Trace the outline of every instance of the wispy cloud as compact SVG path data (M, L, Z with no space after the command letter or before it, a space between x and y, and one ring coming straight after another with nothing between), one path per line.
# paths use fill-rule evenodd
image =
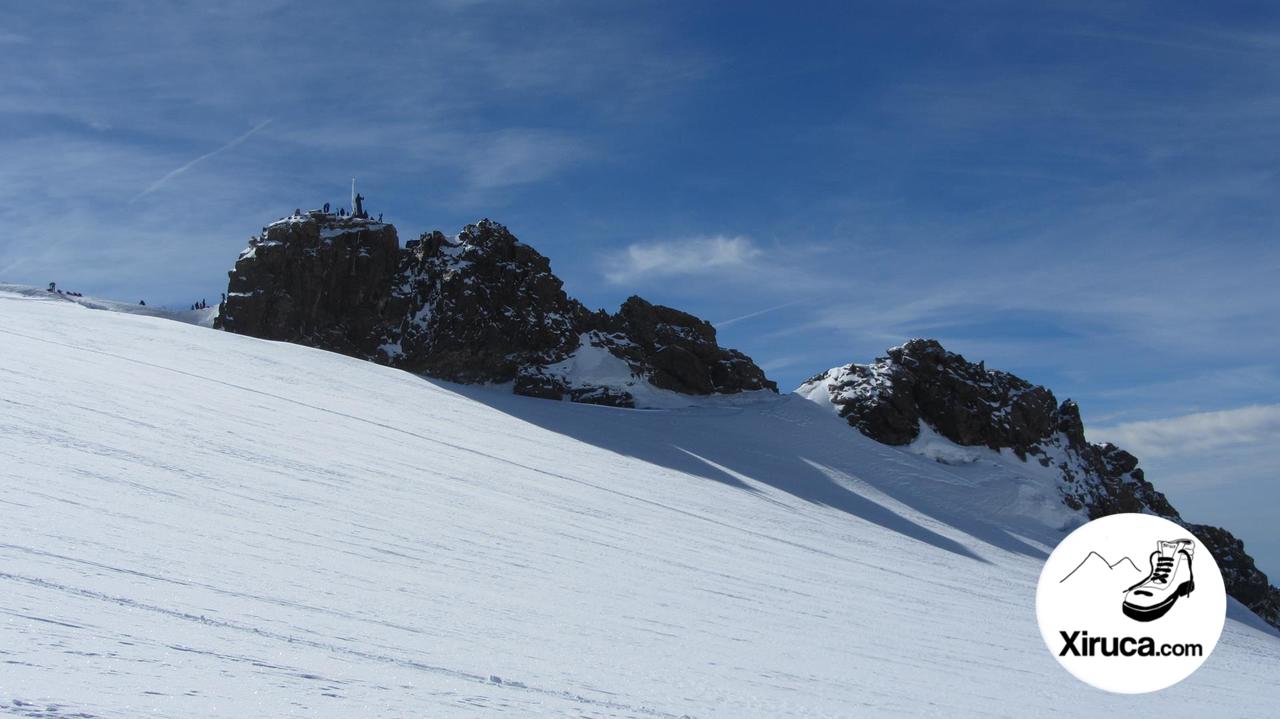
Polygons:
M589 154L583 142L571 136L544 130L508 129L485 136L477 136L455 146L462 148L458 153L450 153L453 163L459 166L470 188L482 191L539 181L585 159Z
M758 365L768 373L774 372L783 369L802 366L804 370L812 372L814 368L811 357L807 355L782 355L784 356L759 358Z
M1133 452L1138 456L1156 459L1182 455L1200 455L1206 452L1247 445L1275 445L1280 439L1280 404L1249 406L1227 410L1203 412L1161 419L1124 423L1108 427L1089 428L1090 439L1094 441L1110 441Z
M645 278L691 275L713 271L721 273L748 267L763 253L748 237L717 235L684 239L631 244L621 251L608 256L605 277L615 284L629 283Z
M221 146L190 161L164 175L130 200L130 204L154 192L176 177L186 172L195 166L211 158L228 151L238 146L271 123L273 119L267 119L244 133Z
M566 212L545 199L575 196L582 188L557 182L571 170L589 172L618 157L605 157L599 148L629 149L615 137L663 118L716 67L715 54L672 33L669 16L640 9L597 12L578 2L516 7L496 3L434 0L370 11L339 2L318 2L310 12L326 18L304 37L290 31L299 16L289 0L237 0L200 6L144 1L67 14L46 4L25 5L6 15L0 48L23 48L1 80L0 184L24 201L0 205L0 270L8 281L42 284L52 279L97 294L187 299L195 286L204 294L225 285L225 266L252 231L300 204L345 198L345 179L357 175L381 209L407 233L434 227L449 229L480 216L497 216L527 233L529 214L559 214L566 235L592 220L586 212L606 212L593 202Z
M803 303L803 300L794 300L755 311L725 320L718 321L713 323L717 328L721 328L733 325L742 321L758 317L773 312L798 305Z

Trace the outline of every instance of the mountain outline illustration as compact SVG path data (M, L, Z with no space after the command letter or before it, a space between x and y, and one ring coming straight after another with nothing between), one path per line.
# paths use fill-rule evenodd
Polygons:
M1134 572L1140 574L1143 572L1130 557L1125 556L1113 563L1107 560L1105 556L1096 551L1091 550L1081 562L1070 572L1059 581L1059 585L1065 582L1074 575L1088 563L1091 558L1096 557L1106 566L1108 570L1114 570L1127 562Z

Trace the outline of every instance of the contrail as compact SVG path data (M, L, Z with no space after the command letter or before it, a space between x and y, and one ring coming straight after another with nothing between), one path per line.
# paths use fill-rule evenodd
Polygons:
M726 320L712 323L717 329L745 320L749 319L771 312L782 309L802 303L802 299L793 301L763 309L737 317Z
M274 118L270 118L218 148L192 160L165 175L130 200L130 204L155 191L172 179L188 170L199 163L233 148L240 144L272 122Z

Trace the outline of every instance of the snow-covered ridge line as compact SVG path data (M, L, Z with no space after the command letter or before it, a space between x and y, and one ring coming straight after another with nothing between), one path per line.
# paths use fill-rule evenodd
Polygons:
M24 285L0 283L0 292L14 297L41 300L69 302L90 309L161 318L211 328L218 311L217 305L195 310L171 308L144 304L140 301L133 303L81 295L75 295Z
M946 463L966 463L984 449L1017 461L1055 490L1068 507L1092 518L1122 512L1148 512L1183 524L1208 547L1223 570L1228 592L1274 626L1280 626L1280 593L1245 551L1242 543L1225 529L1188 522L1147 479L1135 456L1110 443L1095 444L1087 440L1078 405L1069 399L1059 404L1051 391L1006 372L987 369L984 363L971 363L932 340L915 339L892 349L872 363L835 367L810 379L795 392L829 409L869 438L892 445L901 445Z

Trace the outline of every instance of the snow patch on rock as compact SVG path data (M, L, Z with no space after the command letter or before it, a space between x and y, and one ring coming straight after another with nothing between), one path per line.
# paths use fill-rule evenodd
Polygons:
M957 444L939 434L925 422L921 421L918 436L911 444L907 445L907 451L927 457L942 464L955 465L971 464L979 460L981 451L991 452L983 448L965 447Z

